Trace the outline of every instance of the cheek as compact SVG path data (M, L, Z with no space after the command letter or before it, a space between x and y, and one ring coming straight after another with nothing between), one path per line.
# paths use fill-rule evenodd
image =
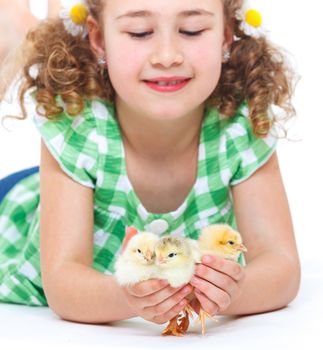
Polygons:
M194 58L196 75L200 77L202 83L203 81L203 89L205 94L208 95L212 93L217 85L220 77L222 66L222 52L221 48L215 48L211 46L203 46L193 52L192 54Z
M140 66L141 59L139 51L127 40L123 40L124 38L117 35L115 37L111 36L106 37L106 54L109 72L112 83L113 80L122 78L132 76L137 73Z
M213 83L216 78L218 79L221 70L222 64L222 47L223 37L220 33L211 31L211 32L205 34L205 37L200 39L193 47L187 46L187 52L189 53L190 59L194 64L194 69L201 75L208 76L209 79L213 77Z
M109 77L112 85L120 97L125 98L130 94L131 96L134 92L133 84L134 78L136 79L141 69L140 66L140 61L138 53L134 50L119 43L115 43L108 48L107 53L107 58ZM129 52L131 52L131 56L130 58Z
M201 48L192 54L196 57L194 57L195 67L200 73L205 74L211 75L217 74L221 70L222 62L222 53L215 50L213 50L206 48Z

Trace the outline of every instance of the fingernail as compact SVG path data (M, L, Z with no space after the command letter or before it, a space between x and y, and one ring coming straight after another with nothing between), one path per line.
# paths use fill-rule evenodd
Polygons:
M212 256L207 255L206 257L205 255L202 259L203 262L206 263L210 263L214 260Z
M185 293L189 293L187 292L191 291L191 287L187 286L184 288L183 288L182 292Z

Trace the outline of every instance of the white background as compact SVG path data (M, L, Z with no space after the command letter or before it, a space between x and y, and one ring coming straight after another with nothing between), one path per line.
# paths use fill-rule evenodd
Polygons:
M298 115L296 121L290 131L290 138L301 141L296 142L284 140L280 141L278 151L282 173L291 208L297 241L303 268L303 282L298 302L303 313L286 322L302 323L303 318L309 317L316 312L316 304L319 309L317 314L320 318L312 323L313 334L307 333L308 346L314 339L314 328L318 331L317 324L323 324L322 315L322 303L318 294L312 294L316 287L322 288L323 264L323 238L322 225L320 220L323 215L323 207L321 202L323 198L322 171L322 155L323 143L322 139L323 119L321 106L322 102L323 61L322 44L322 2L318 0L296 1L298 0L256 0L262 10L267 26L270 30L270 37L273 41L287 50L300 78L294 98L294 103ZM17 122L12 128L13 132L9 133L0 126L0 178L19 170L39 164L39 158L40 138L30 121ZM38 7L38 12L42 17L45 12L44 8ZM44 6L44 1L33 1L39 6ZM279 332L283 335L285 331L281 323ZM294 336L300 340L301 332ZM307 332L305 326L300 331ZM284 340L281 344L285 347L286 343ZM226 343L224 337L222 345ZM228 338L232 335L229 331ZM305 342L301 348L305 348ZM262 348L268 348L263 344Z

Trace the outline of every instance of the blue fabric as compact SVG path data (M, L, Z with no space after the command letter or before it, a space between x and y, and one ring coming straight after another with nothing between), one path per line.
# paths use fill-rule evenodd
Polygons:
M21 180L37 172L39 172L39 166L35 166L37 167L34 167L22 170L9 175L4 178L0 180L0 203L2 200L9 191Z

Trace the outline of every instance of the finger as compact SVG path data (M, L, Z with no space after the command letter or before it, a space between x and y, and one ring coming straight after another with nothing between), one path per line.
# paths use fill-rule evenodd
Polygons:
M200 308L207 312L207 313L212 316L216 315L219 312L220 308L217 304L212 301L205 295L200 291L197 289L195 289L194 292L200 304Z
M185 285L187 286L176 288L174 288L170 286L166 287L163 289L155 293L150 295L143 298L143 304L146 307L156 306L167 300L171 300L172 298L178 302L182 297L187 295L193 290L192 286L188 285Z
M220 309L225 309L229 306L231 302L231 298L230 295L221 289L209 282L194 275L190 283L198 290L202 292L205 296L220 307Z
M165 313L172 309L177 304L191 293L193 289L191 285L187 285L179 291L174 294L166 299L162 300L163 301L158 304L145 308L145 310L146 310L157 316Z
M150 280L145 281L132 285L126 287L129 294L136 297L144 297L155 293L159 291L169 285L169 283L165 280L154 279L150 279Z
M206 265L202 264L198 264L195 269L195 275L205 280L210 282L219 288L226 292L231 296L232 296L236 288L237 283L234 279L227 275L221 272L215 270Z
M161 315L157 315L153 317L153 322L157 323L158 324L162 324L167 322L178 315L184 308L187 304L187 301L184 299L182 299L179 303L175 305L169 310L165 312L165 313Z
M206 255L202 257L202 263L208 266L213 269L223 273L229 276L236 281L238 281L243 278L244 272L241 266L236 262L220 258L215 256L210 255Z

